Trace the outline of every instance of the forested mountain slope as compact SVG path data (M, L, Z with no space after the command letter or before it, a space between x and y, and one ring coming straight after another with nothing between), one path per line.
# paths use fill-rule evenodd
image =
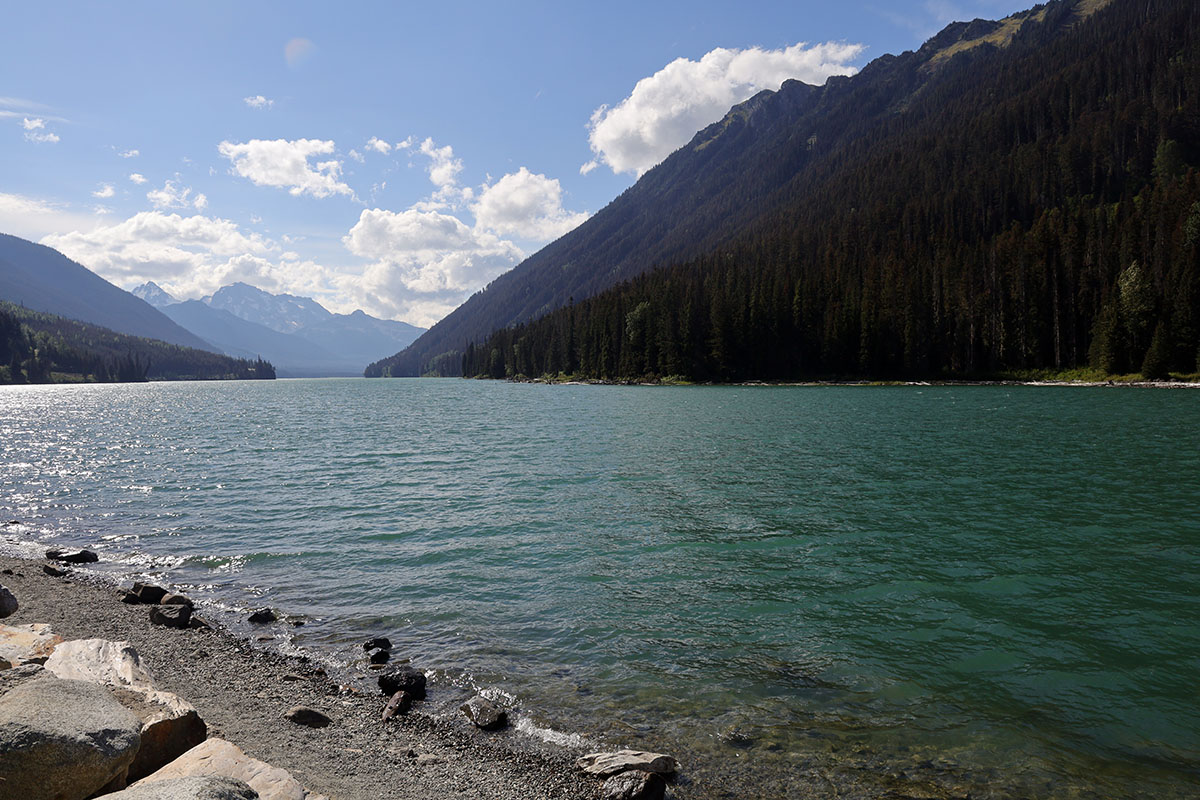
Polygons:
M117 287L54 249L10 235L0 234L0 298L30 309L95 324L126 334L159 340L187 347L212 350L210 345L173 322L145 301Z
M889 171L894 162L938 162L939 173L948 171L956 181L975 178L968 171L990 169L983 161L994 160L992 167L1019 173L1023 164L1007 160L1012 150L985 151L983 142L964 141L964 129L979 130L978 117L1030 102L1032 85L1049 80L1087 54L1080 37L1089 13L1109 14L1105 2L1062 0L1001 22L954 23L916 52L878 58L852 78L831 78L823 88L788 80L778 92L764 92L735 108L720 122L710 126L582 226L540 251L466 302L401 354L374 365L368 374L414 374L434 368L454 374L456 356L434 360L499 327L536 318L574 299L578 301L657 266L675 264L708 254L774 217L791 227L809 223L797 216L803 203L816 204L818 222L844 224L846 212L880 198L897 211L911 192L938 192L943 184L869 186L857 205L846 205L848 190L869 160ZM1039 97L1057 107L1029 112L1052 115L1052 121L1079 120L1084 110L1071 106L1069 96ZM991 225L1020 220L1024 198L1001 198L986 222ZM1044 131L1035 127L1020 131L1027 139L1039 139ZM1130 30L1114 33L1121 39L1137 33L1140 21ZM1114 12L1128 23L1128 8ZM827 197L822 192L837 189L842 197ZM951 214L973 214L963 207Z
M1036 10L1002 50L986 43L944 58L954 27L922 48L923 65L904 74L919 83L901 104L853 139L830 140L818 125L808 139L811 151L832 150L802 167L766 201L767 210L730 241L534 322L480 341L467 353L467 374L514 375L565 372L610 379L669 374L704 380L857 376L979 375L1014 369L1065 369L1090 363L1107 372L1193 372L1196 368L1200 304L1200 5L1188 0L1114 0L1084 20L1076 3L1060 2ZM971 26L995 37L995 22ZM889 69L882 58L872 69Z
M101 327L37 311L0 301L0 384L64 382L132 382L158 380L274 379L275 371L269 362L233 358L211 352L120 333Z

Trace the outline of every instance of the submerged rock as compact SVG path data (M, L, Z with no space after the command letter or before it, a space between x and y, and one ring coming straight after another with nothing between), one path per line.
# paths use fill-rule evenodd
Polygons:
M666 783L663 777L656 773L639 770L629 770L615 775L607 779L603 785L601 792L601 800L663 800L665 793Z
M331 719L323 713L314 709L302 706L297 706L292 708L286 713L285 717L296 724L314 728L321 728L326 727L331 723Z
M45 556L48 559L65 563L77 564L98 562L99 556L94 552L86 549L68 550L51 549L46 551Z
M0 618L4 618L12 615L18 610L19 604L16 598L7 587L0 585Z
M392 644L388 638L384 637L374 637L365 641L362 646L365 651L369 651L379 649L389 651L392 649Z
M4 796L26 800L49 800L59 798L86 798L108 786L123 788L125 774L140 745L140 722L103 687L95 683L45 676L20 684L0 697L0 775L4 776Z
M189 627L191 619L191 607L187 605L160 605L150 609L149 618L152 623L169 627L182 629Z
M505 711L495 706L492 702L481 696L475 696L461 705L460 709L476 727L489 731L503 729L507 724L507 715Z
M223 776L211 775L203 775L164 780L128 788L120 792L104 795L105 800L258 800L259 794L243 781Z
M252 612L248 618L248 622L256 624L265 624L274 622L278 619L274 611L269 608L261 608Z
M664 754L631 750L622 750L617 752L588 754L576 760L577 766L589 774L601 777L607 777L631 770L638 770L666 775L672 774L678 771L678 763L675 758Z
M398 666L381 673L378 677L378 685L385 695L392 696L399 691L405 691L411 694L415 700L425 699L427 680L425 675L419 671L409 666Z

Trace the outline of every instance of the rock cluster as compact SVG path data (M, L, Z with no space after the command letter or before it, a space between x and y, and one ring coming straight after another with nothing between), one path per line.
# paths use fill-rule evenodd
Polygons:
M309 792L287 772L255 760L228 742L207 738L207 727L193 706L176 695L156 689L154 677L129 643L95 639L64 641L43 624L0 627L0 796L36 800L82 800L93 797L134 800L326 800ZM288 716L299 724L320 727L330 724L329 718L314 709L296 708ZM164 602L170 595L156 587L134 586L135 602ZM190 617L191 604L155 605L151 612L169 618Z

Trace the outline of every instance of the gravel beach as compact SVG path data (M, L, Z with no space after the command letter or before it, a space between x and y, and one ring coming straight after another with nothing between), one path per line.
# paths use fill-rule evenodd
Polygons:
M255 758L283 768L311 790L335 800L462 798L527 800L531 798L595 798L601 783L582 774L573 763L580 753L559 749L534 747L513 731L490 733L474 729L468 721L421 713L421 706L384 724L379 717L388 699L364 681L360 693L338 689L338 676L325 676L315 663L266 651L219 629L173 629L150 624L147 606L121 603L122 590L106 579L71 569L63 578L44 574L41 562L0 555L0 580L17 598L21 606L4 624L48 623L64 639L100 638L130 641L155 676L159 687L191 701L207 724L209 736L228 739ZM289 721L284 714L297 705L321 710L333 722L326 728L308 728Z

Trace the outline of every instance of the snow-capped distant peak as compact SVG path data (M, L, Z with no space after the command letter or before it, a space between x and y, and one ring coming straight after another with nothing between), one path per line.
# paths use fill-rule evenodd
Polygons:
M156 308L160 308L170 305L180 302L179 301L151 280L132 289L131 293L148 303Z

